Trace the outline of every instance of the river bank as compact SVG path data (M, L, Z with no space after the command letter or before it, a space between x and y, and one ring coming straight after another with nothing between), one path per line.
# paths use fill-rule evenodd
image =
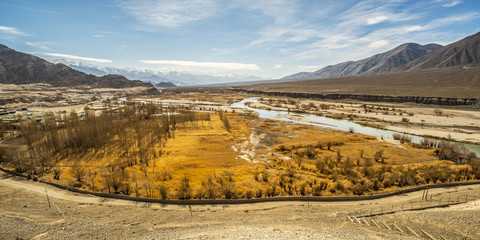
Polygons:
M401 104L395 105L380 103L375 104L358 102L320 101L306 99L299 100L272 98L251 97L231 105L231 107L243 108L258 112L260 117L271 119L322 126L339 130L365 134L377 137L392 139L395 133L409 134L413 142L420 143L424 137L464 143L466 148L480 156L480 151L480 116L480 111L472 111L449 109L442 109L424 106L418 106ZM382 129L365 126L370 125L381 125Z

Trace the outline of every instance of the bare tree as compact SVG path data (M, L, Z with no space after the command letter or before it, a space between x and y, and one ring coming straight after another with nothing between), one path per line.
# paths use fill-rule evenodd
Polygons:
M211 199L215 199L217 194L217 186L214 180L212 175L209 175L202 183L207 198Z
M76 161L75 161L73 165L72 165L70 169L71 173L75 179L76 180L81 183L83 182L83 179L86 173L84 168Z
M191 198L193 193L192 189L190 185L190 179L188 175L185 175L182 179L180 183L180 186L177 192L177 195L178 199L185 200L187 200Z

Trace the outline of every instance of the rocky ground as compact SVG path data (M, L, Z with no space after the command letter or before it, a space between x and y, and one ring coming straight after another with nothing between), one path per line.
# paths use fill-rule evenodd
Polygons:
M152 204L108 199L77 194L54 188L50 186L0 173L0 239L419 239L414 234L406 232L405 226L409 226L419 234L423 230L436 237L446 236L450 239L480 239L480 186L475 185L451 188L430 189L431 203L459 200L466 198L468 202L444 208L436 208L420 211L407 211L374 217L378 222L383 221L389 224L397 224L405 232L351 222L347 216L358 216L374 211L386 210L391 207L396 209L429 204L429 202L421 202L422 191L371 201L345 202L280 202L234 205L183 206Z

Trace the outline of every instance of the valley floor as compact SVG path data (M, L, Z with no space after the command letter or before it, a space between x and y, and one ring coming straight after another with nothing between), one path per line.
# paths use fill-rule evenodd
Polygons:
M473 109L466 109L451 107L441 107L433 105L423 105L404 103L363 102L343 101L326 101L303 99L295 99L290 103L280 103L286 101L285 98L276 98L264 97L258 102L249 106L257 108L287 111L289 109L293 112L297 111L344 119L349 119L358 122L362 122L373 123L385 129L421 136L429 136L441 139L449 139L462 142L467 142L480 144L480 111Z

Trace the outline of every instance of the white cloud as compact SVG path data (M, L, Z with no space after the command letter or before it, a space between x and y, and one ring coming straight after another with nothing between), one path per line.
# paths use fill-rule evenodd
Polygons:
M445 2L447 1L447 3L445 3L441 6L446 7L453 7L457 5L461 4L464 2L461 0L450 0L452 1L445 0L437 0L437 2Z
M235 2L238 7L252 11L258 10L262 12L266 16L273 18L273 24L290 24L293 20L294 16L297 11L297 5L295 1L287 0L277 0L273 1L269 0L236 0Z
M367 19L367 25L371 25L376 24L382 22L389 19L388 18L387 16L378 16L376 17L375 17Z
M459 22L467 22L480 17L480 13L478 12L471 12L469 13L464 13L460 15L454 15L442 18L439 18L432 21L425 26L426 29L431 29L441 27L443 27L447 25L457 24Z
M44 50L50 50L46 44L41 42L26 42L25 44L29 46L38 48Z
M19 35L26 36L28 35L24 33L15 28L3 26L0 26L0 32L3 32L8 34Z
M312 64L325 65L348 60L367 57L378 52L379 48L401 44L405 42L418 42L433 41L427 36L437 34L446 24L450 25L478 18L480 14L468 12L461 15L454 15L454 13L445 13L441 19L437 14L434 18L430 11L432 2L411 1L406 5L407 0L391 0L387 1L367 0L354 1L353 4L336 0L325 0L321 3L285 0L232 0L227 2L219 0L182 0L178 1L168 0L157 1L153 0L120 0L122 8L136 18L143 24L142 29L148 31L155 31L155 26L168 27L179 27L195 21L199 21L220 16L236 11L242 14L238 21L248 20L255 25L252 29L250 25L244 26L257 34L253 36L246 34L245 38L250 42L244 44L244 51L260 51L280 55L275 57L287 56L293 60L316 59ZM230 69L261 69L253 64L247 64L247 68L236 66L232 67L231 63L216 63L160 60L159 64L195 67L212 67ZM461 0L435 0L439 2L434 7L438 8L462 4ZM211 48L211 54L217 55L239 51L237 44L229 49ZM297 66L306 69L318 69L318 66ZM147 62L153 65L153 60Z
M148 64L169 65L187 66L194 67L200 67L219 68L233 70L253 70L257 71L262 70L258 66L254 64L232 63L227 63L205 62L183 61L171 60L140 60L139 62Z
M276 64L272 67L275 69L279 69L283 67L281 64Z
M379 41L375 41L369 44L368 47L371 48L379 48L385 46L389 44L389 41L385 40L377 40Z
M405 21L413 19L418 18L418 15L410 12L404 11L399 11L398 6L403 1L373 1L365 0L359 2L351 7L345 11L338 13L339 17L337 26L340 26L349 30L353 30L366 25L371 25L379 23L387 20L393 23Z
M260 32L260 37L250 42L246 48L268 45L286 45L292 43L296 43L295 50L289 51L297 59L308 59L317 58L328 51L345 49L363 45L375 41L375 39L369 39L359 43L357 40L364 37L369 32L364 30L365 27L386 21L392 24L396 24L414 19L420 18L420 14L416 14L406 11L399 11L398 7L403 0L381 2L370 0L366 0L358 2L345 10L337 9L333 14L327 14L335 17L326 19L318 25L307 24L311 21L304 21L303 16L295 16L299 19L292 17L290 23L279 25L269 25ZM409 29L408 31L418 30L419 26L417 29ZM396 33L391 34L398 35Z
M218 4L213 0L166 0L162 1L148 0L137 0L133 1L125 1L120 4L121 7L145 24L150 25L168 27L177 27L186 24L186 23L203 19L213 16L219 9Z
M41 53L44 55L56 57L61 57L71 59L81 60L95 62L106 63L110 63L114 62L112 60L95 58L86 57L82 57L73 55L57 53Z
M297 66L298 68L307 69L320 69L321 67L322 66L312 65L300 65L302 66Z
M107 31L95 31L93 35L94 38L103 38L112 37L114 35L118 35L118 33L117 32Z
M411 32L415 31L419 31L424 29L424 27L419 25L414 25L412 26L408 26L404 28L403 29L402 34Z

